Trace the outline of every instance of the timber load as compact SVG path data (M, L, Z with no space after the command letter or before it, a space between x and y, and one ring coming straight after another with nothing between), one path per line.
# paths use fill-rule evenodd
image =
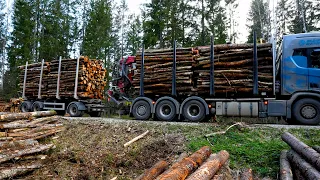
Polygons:
M77 72L76 74L77 66L77 59L62 59L61 62L60 83L59 86L59 96L65 98L69 98L74 96L75 85L77 85L77 95L82 99L104 99L104 90L106 85L105 74L106 76L106 71L101 60L96 60L81 56L79 61L78 78L77 84L75 83ZM41 97L46 98L55 98L57 90L57 83L59 75L59 60L54 60L50 62L45 62L42 79L41 88ZM40 79L41 63L34 64L28 65L25 95L28 99L37 99ZM20 85L21 91L23 91L24 73L25 66L20 66L21 71L20 76Z
M173 49L159 49L155 50L146 50L144 56L144 86L145 94L170 94L172 89L172 83L173 57ZM180 94L188 94L193 87L193 83L192 76L193 78L193 73L192 69L194 61L197 56L197 51L194 51L193 48L176 48L176 74L177 92ZM133 81L133 85L137 91L139 91L141 63L142 59L142 52L138 52L136 56L136 65L137 69L134 76Z
M19 176L21 179L21 176L34 170L42 167L47 157L46 152L53 148L55 146L50 143L44 143L49 141L48 140L42 141L43 139L48 138L65 129L61 123L61 117L55 116L56 112L54 111L44 111L43 112L13 113L0 115L0 179L11 179Z
M253 64L254 58L253 53L253 44L223 44L214 46L214 86L216 94L237 95L243 96L246 94L252 94L253 90L253 77L254 73ZM260 92L272 93L273 89L273 69L272 44L257 44L258 68L258 88ZM196 81L196 92L200 94L208 94L210 91L210 46L205 46L201 47L197 47L199 54L199 58L196 59L196 64L194 68L194 74Z
M214 82L215 94L221 96L239 96L252 95L254 84L253 80L254 74L253 64L254 58L253 44L223 44L214 46ZM209 94L210 90L210 56L211 50L210 46L201 46L193 48L176 48L176 88L178 94L195 95L202 95ZM170 94L172 85L173 53L175 49L160 49L158 50L146 50L144 56L144 88L145 94L161 95L162 94ZM258 88L259 92L263 92L271 94L273 91L273 67L272 44L257 44L258 68ZM139 89L142 54L143 52L139 52L136 57L137 69L134 77L133 84L138 94Z
M305 179L307 180L320 179L320 153L316 147L310 147L306 144L301 141L291 134L287 132L282 135L282 140L286 142L291 148L290 150L282 150L280 157L280 180L292 180Z

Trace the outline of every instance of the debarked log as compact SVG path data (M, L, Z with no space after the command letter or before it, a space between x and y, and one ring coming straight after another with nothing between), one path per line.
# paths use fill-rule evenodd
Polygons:
M51 116L56 115L56 112L54 111L37 111L39 112L34 112L18 113L14 113L10 114L0 115L0 121L10 121L24 119L29 119L31 117L40 117Z
M158 177L161 173L163 173L165 170L169 165L166 161L162 160L161 160L158 162L153 166L149 169L144 172L141 176L136 179L137 180L153 180Z
M24 149L17 152L9 152L5 154L1 154L0 157L0 164L4 162L8 161L16 157L18 157L32 154L49 150L51 148L55 145L52 144L49 144L45 145L39 145Z

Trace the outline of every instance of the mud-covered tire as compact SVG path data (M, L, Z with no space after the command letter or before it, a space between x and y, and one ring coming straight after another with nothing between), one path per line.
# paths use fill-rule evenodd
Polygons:
M138 101L134 104L132 109L132 113L135 119L140 120L146 120L150 118L151 114L151 108L148 102L143 100L140 100Z
M190 100L184 105L182 110L182 114L187 121L196 122L200 122L204 120L206 118L205 107L200 101L196 100Z
M157 119L163 121L172 121L174 120L176 116L176 112L177 110L175 105L172 101L168 100L162 100L157 104L155 112Z
M316 125L320 124L320 102L317 100L309 98L305 98L297 101L293 106L292 111L292 115L295 122L299 124L308 125Z

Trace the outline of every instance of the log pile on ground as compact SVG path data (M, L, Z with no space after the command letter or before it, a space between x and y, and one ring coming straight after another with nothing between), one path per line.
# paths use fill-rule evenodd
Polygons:
M17 113L21 112L20 109L20 105L23 101L23 99L21 98L11 98L9 103L4 102L0 103L0 112L6 112Z
M297 179L305 179L307 180L320 179L320 154L317 147L313 148L309 146L302 142L290 133L287 132L282 135L283 142L284 141L292 148L289 150L282 150L280 158L280 179L284 180Z
M88 98L93 99L104 99L104 89L106 85L105 74L106 76L106 71L101 60L94 60L87 57L80 57L80 60L78 76L78 85L77 94L80 98L84 99ZM61 97L73 97L74 93L76 74L77 63L77 59L63 59L61 65L60 86L59 93ZM42 91L41 96L45 98L55 98L57 89L57 84L59 64L59 60L54 60L50 62L45 62L43 78L42 79ZM40 79L41 65L40 63L28 65L26 89L25 93L27 98L32 99L37 98ZM21 71L20 76L20 87L22 92L24 78L24 72L25 66L20 66Z
M145 70L144 81L144 88L146 94L166 94L171 93L172 81L173 57L173 49L161 49L157 50L145 50L144 63ZM197 55L197 51L194 51L193 48L176 48L176 74L177 92L181 94L188 94L193 87L193 83L192 76L193 78L192 66ZM133 79L133 84L136 90L139 91L140 75L142 56L141 52L138 52L136 58L137 70Z
M226 163L229 158L229 152L222 150L216 154L212 154L210 147L205 146L200 149L194 153L189 156L182 154L180 158L170 166L168 162L162 160L157 163L149 169L145 170L145 172L139 176L136 180L150 180L154 179L161 180L173 180L177 179L184 180L184 179L191 180L209 180L213 179L222 166Z
M214 76L215 92L227 96L243 95L245 93L249 94L253 92L253 44L223 44L214 46ZM208 94L210 89L210 46L203 46L194 48L185 48L177 49L177 92L181 94L193 95L198 94ZM173 49L163 49L159 50L145 50L145 71L144 86L146 94L167 94L171 92L173 57ZM273 81L273 73L272 44L258 44L257 48L258 54L258 82L259 92L272 93ZM137 93L139 89L141 62L141 52L136 56L137 68L137 72L135 74L133 83Z
M56 112L54 111L42 111L44 112L16 113L6 114L0 115L0 179L15 178L13 177L19 176L42 167L42 162L46 157L45 152L49 150L53 147L53 144L42 144L38 141L55 134L63 130L63 125L59 122L61 117L55 116Z

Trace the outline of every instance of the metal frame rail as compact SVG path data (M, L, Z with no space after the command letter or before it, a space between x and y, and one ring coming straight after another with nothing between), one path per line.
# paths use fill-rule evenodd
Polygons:
M176 40L174 40L173 55L173 62L172 77L172 96L176 97L177 96L176 85Z
M60 100L61 99L59 94L60 92L60 84L61 70L61 66L62 58L60 55L59 60L58 74L57 83L56 98Z
M42 84L43 70L44 63L44 59L42 59L41 68L40 77L39 84L38 95L38 99L39 99L43 98L41 96Z
M253 42L254 40L253 47L254 45L253 50L253 73L254 71L253 80L253 95L257 95L259 94L258 85L258 63L257 46L257 36L255 31L253 34Z
M145 48L143 44L142 51L142 57L141 64L140 79L140 97L144 97L144 50Z
M211 36L210 54L210 96L214 96L215 94L214 79L214 36Z
M28 64L28 60L26 63L25 70L24 79L23 88L23 92L22 97L23 99L27 99L25 95L26 83L27 76Z
M80 55L77 60L76 75L75 82L74 95L74 99L80 100L79 99L79 98L77 94L78 85L78 81L79 75L78 76L79 70L80 63L79 65L80 61Z

